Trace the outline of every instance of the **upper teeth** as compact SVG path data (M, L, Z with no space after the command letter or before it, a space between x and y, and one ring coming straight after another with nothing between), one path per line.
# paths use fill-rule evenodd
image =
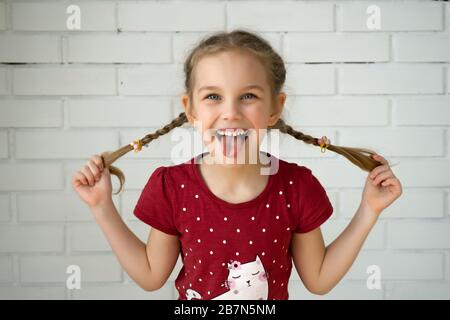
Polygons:
M216 134L230 136L235 136L246 135L248 132L248 130L240 129L235 129L237 130L232 129L230 130L218 129Z

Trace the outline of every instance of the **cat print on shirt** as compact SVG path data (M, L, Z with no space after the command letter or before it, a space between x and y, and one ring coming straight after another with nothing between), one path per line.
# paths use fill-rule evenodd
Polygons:
M268 286L267 275L259 256L256 256L256 260L243 264L238 261L231 261L227 267L229 271L228 277L224 285L230 290L212 299L213 300L268 300ZM195 299L202 299L201 295L196 291L189 288L186 292L186 297L188 300Z

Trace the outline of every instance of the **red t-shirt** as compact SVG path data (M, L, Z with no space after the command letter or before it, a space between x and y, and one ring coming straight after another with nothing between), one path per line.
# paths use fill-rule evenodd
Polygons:
M175 281L179 294L178 300L197 299L246 299L257 300L288 299L288 283L292 267L290 248L292 233L306 233L318 227L331 216L333 209L325 190L309 168L284 161L266 153L274 161L278 161L278 170L270 175L265 189L254 199L241 203L233 204L219 198L210 191L200 173L198 160L193 159L177 165L158 167L151 175L134 209L134 214L145 223L165 233L178 236L181 244L181 255L183 266Z

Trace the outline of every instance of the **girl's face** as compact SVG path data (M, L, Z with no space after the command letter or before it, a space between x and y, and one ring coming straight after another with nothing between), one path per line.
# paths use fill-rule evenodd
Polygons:
M182 95L182 101L188 120L202 135L203 141L207 146L211 156L216 159L235 158L246 163L251 152L259 153L259 146L266 130L259 130L275 124L280 117L286 97L284 93L279 93L274 106L272 101L271 90L264 67L254 55L244 50L232 50L218 53L204 57L198 62L194 70L193 101L189 101L188 95ZM236 131L245 134L236 136L226 137L226 134L236 134ZM236 130L238 128L243 129L242 131Z

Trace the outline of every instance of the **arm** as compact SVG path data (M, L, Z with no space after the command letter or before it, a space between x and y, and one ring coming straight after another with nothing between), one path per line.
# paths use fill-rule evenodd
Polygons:
M354 261L370 231L376 222L378 215L371 212L371 209L361 204L353 218L344 231L330 244L325 248L324 241L319 227L314 230L303 234L294 234L292 241L292 254L295 267L306 288L312 293L322 295L327 293L340 281L350 268Z
M123 221L112 202L108 202L107 204L99 207L92 208L92 212L97 222L102 230L121 265L134 281L142 288L147 291L153 291L158 289L163 286L175 266L180 250L178 237L166 234L153 228L152 228L146 245L131 231Z

